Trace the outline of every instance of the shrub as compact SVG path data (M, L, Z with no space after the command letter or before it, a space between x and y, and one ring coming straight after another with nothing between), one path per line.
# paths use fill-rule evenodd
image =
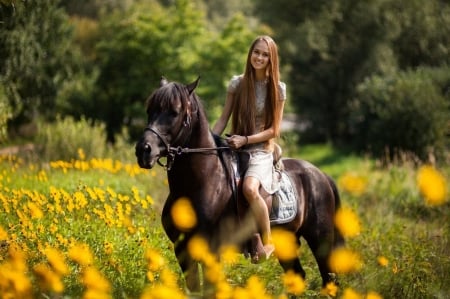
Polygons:
M350 120L355 142L356 148L366 150L378 157L386 155L391 159L405 152L413 153L421 159L426 160L430 154L442 157L448 142L449 103L447 90L450 83L450 68L432 69L421 68L416 71L401 72L392 77L373 76L358 86L357 98L352 102L353 108L353 113Z
M107 151L106 134L105 125L101 123L91 123L83 117L78 122L70 116L63 119L59 118L53 123L40 123L38 135L36 140L39 156L46 161L55 160L68 160L80 157L77 150L82 149L87 158L98 157L104 157Z
M7 123L10 118L12 118L12 108L11 108L5 93L3 85L0 84L0 142L1 142L7 139Z

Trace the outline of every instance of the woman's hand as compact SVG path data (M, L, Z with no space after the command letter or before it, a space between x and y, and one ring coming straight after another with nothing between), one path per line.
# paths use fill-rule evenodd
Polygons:
M248 137L246 136L237 135L233 135L226 138L226 141L231 148L234 149L238 149L247 144L248 144Z

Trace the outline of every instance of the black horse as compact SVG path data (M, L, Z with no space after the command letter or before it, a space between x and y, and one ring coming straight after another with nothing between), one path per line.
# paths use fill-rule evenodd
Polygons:
M200 235L207 239L212 250L218 250L223 243L234 242L242 248L252 237L251 229L242 223L242 219L238 214L238 207L236 191L240 189L234 186L231 160L233 153L219 138L211 133L208 121L200 100L194 91L198 84L198 80L188 85L168 81L163 78L160 83L160 87L154 91L147 101L148 124L141 139L136 143L136 156L140 167L150 169L157 163L167 168L168 183L170 191L162 212L162 224L169 238L175 244L175 253L181 267L186 276L187 287L191 290L199 290L197 264L187 253L187 243L192 236ZM340 204L337 188L331 178L306 161L286 158L281 160L285 171L290 178L298 195L298 212L294 219L279 226L295 234L299 246L301 236L306 240L316 259L324 286L335 278L328 265L328 259L333 249L337 246L343 245L344 241L334 225L334 215ZM191 202L197 216L197 225L190 232L181 232L174 224L170 211L175 201L181 197L188 198ZM305 273L298 258L288 261L280 261L281 266L286 270L291 269L305 278ZM271 203L271 196L266 196L269 207Z

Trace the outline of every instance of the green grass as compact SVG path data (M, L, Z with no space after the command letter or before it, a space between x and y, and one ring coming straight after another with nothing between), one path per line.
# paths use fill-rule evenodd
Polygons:
M148 269L144 256L146 248L154 248L160 251L168 263L168 268L177 274L182 287L181 276L170 244L161 227L159 215L167 193L166 173L160 167L132 175L124 170L113 173L106 170L90 169L85 171L70 169L65 172L61 169L51 168L48 163L0 159L0 225L8 232L9 242L18 244L27 249L29 270L34 264L46 261L38 249L46 244L56 247L67 253L69 246L59 242L58 233L68 240L72 239L89 244L95 256L95 265L112 284L114 298L137 298L150 283L146 277ZM386 298L446 298L450 292L450 205L448 199L445 204L435 207L426 205L417 188L416 179L417 170L412 163L407 163L380 168L375 161L338 151L330 145L304 145L295 152L295 145L285 146L285 156L305 159L317 165L337 181L341 191L342 204L353 209L361 220L362 230L360 235L346 241L347 245L361 255L364 265L359 272L339 276L341 290L350 288L363 294L373 290ZM226 268L228 280L232 286L244 286L250 276L257 275L265 282L267 293L276 296L284 291L281 280L282 270L274 259L256 266L241 257L238 264ZM105 192L105 202L90 199L86 207L68 212L68 200L62 207L63 213L53 212L50 207L56 204L50 192L50 186L66 191L72 199L77 191L90 198L86 188L98 188ZM303 241L301 260L307 274L308 287L301 298L317 298L320 293L321 282L316 264L307 246ZM66 298L78 298L85 289L79 280L80 266L68 261L71 272L64 280ZM131 233L126 225L109 225L93 211L106 212L110 206L114 211L110 220L118 221L118 207L130 204L129 216L136 231ZM343 187L341 178L349 173L361 178L366 184L363 192L357 195ZM40 202L38 194L45 198L41 206L45 216L41 219L19 218L17 210L28 216L27 202ZM139 197L144 198L149 195L154 203L145 209L134 198L133 188L138 190ZM44 290L34 281L35 297L53 297L52 293ZM7 248L0 247L0 266L8 260ZM378 256L385 256L390 262L385 268L377 263ZM104 242L111 242L114 248L111 254L105 253ZM448 179L450 170L446 164L439 168ZM129 197L128 201L119 201L117 194ZM49 228L56 223L58 230L52 233ZM134 160L123 162L135 165ZM43 231L38 230L39 225L45 227ZM23 191L32 191L34 195L27 194ZM27 274L33 278L31 269ZM7 212L5 202L10 206ZM30 236L29 231L36 232Z

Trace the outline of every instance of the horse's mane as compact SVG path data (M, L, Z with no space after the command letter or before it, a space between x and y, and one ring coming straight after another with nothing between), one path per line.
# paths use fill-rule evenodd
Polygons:
M194 91L189 95L185 85L175 82L169 82L154 91L147 100L146 108L147 114L151 111L168 111L173 110L174 102L179 99L182 105L182 110L186 112L188 107L190 104L191 113L195 113L200 112L204 114L203 106L201 100L198 95L196 95Z

